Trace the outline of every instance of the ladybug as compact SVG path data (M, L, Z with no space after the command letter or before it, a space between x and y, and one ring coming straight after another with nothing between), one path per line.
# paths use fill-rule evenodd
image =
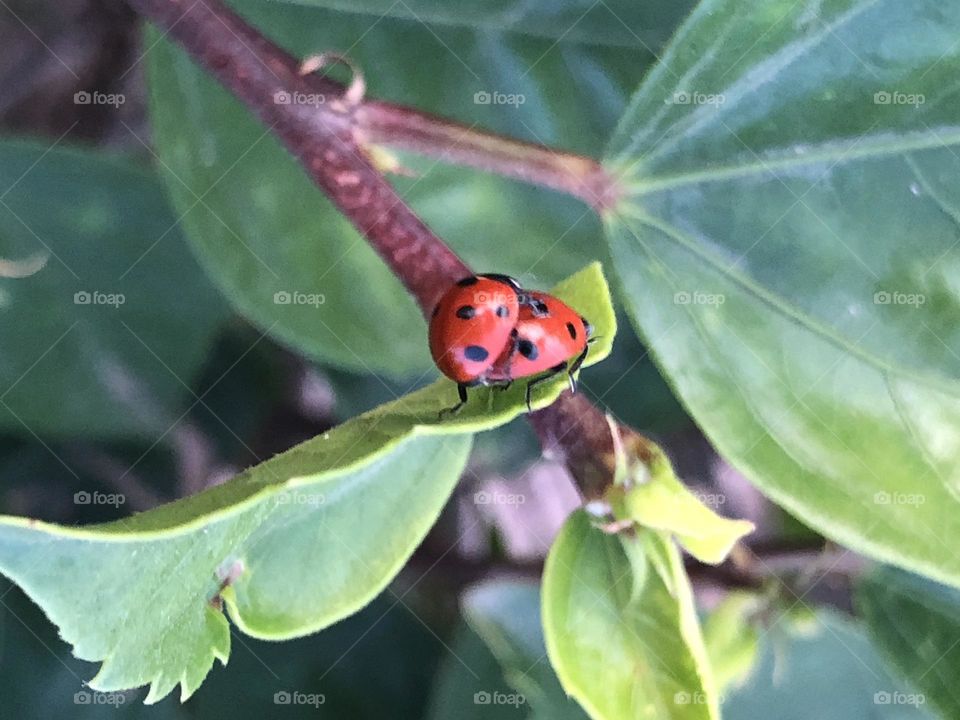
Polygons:
M525 398L528 410L532 410L531 403L532 388L562 372L567 372L571 392L576 392L575 374L585 359L592 337L593 329L590 323L564 302L546 293L529 291L523 295L518 320L511 333L511 341L486 375L488 382L500 382L508 385L515 379L544 374L527 382Z
M456 412L466 401L468 387L490 384L488 374L511 340L512 333L518 320L521 290L519 283L509 276L498 274L485 274L463 278L443 294L432 312L429 324L429 346L434 362L443 374L457 383L460 403L449 411Z

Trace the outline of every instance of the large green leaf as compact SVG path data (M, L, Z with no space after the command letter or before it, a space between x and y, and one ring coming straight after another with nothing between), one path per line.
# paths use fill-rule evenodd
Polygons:
M369 15L375 18L387 17L412 20L442 27L453 26L479 30L521 33L558 41L566 40L601 45L633 46L637 44L657 46L665 40L668 33L688 9L689 1L636 3L629 0L581 0L558 3L551 0L485 0L453 5L443 0L410 0L404 3L388 0L291 0L304 4Z
M861 626L848 618L832 612L818 611L815 617L815 630L802 633L784 632L785 622L781 619L761 636L762 651L759 664L747 684L729 693L723 705L723 720L756 720L761 717L783 720L928 720L932 717L918 696L887 673L876 649L864 634Z
M217 658L225 663L230 649L230 629L220 607L224 602L231 618L243 631L260 638L282 639L314 632L358 610L387 585L432 525L464 468L473 433L500 425L525 411L523 382L506 391L480 390L456 417L438 416L457 399L453 382L444 380L373 410L250 469L224 485L115 523L73 529L25 518L0 516L0 571L16 582L48 615L81 659L104 662L90 686L106 691L151 684L148 703L163 698L180 682L183 698L196 690ZM553 292L596 321L601 339L593 345L585 364L596 362L609 352L615 330L614 314L599 264L594 264L554 288ZM565 387L565 378L557 377L535 396L537 408L550 404Z
M944 719L960 717L960 692L955 685L960 672L960 592L893 568L881 568L861 580L857 595L857 607L865 617L871 636L899 674L920 690L925 701L938 709Z
M339 214L275 139L244 108L177 49L153 32L147 40L152 117L156 144L173 198L196 252L236 307L266 331L318 359L358 371L400 376L430 367L420 313L370 247ZM364 69L371 95L408 104L517 136L598 154L626 105L628 93L651 57L646 50L534 38L520 32L500 33L386 17L381 18L254 0L233 3L253 23L294 53L305 54L333 48L348 52ZM565 196L462 168L442 167L428 160L410 163L420 176L396 181L398 189L420 215L478 271L512 272L531 287L546 287L595 257L601 224L587 208ZM525 95L520 106L475 104L473 95L481 90ZM303 304L275 304L274 294L302 292Z
M619 720L623 718L647 718L661 720L711 720L718 717L717 699L693 601L692 591L677 548L664 536L644 529L624 538L608 535L592 527L586 514L580 510L569 518L550 552L544 572L543 599L543 623L549 657L565 689L597 720Z
M640 88L609 147L606 164L623 178L626 195L606 220L609 241L628 310L684 402L722 453L774 500L825 535L865 553L953 584L960 584L960 514L957 451L960 446L960 346L957 225L960 218L960 160L952 146L960 142L960 87L952 79L960 69L960 7L927 0L903 4L889 0L835 0L814 4L777 0L759 6L739 0L704 0L681 29L661 62Z
M0 333L6 339L0 361L0 428L26 435L63 436L145 436L153 440L176 420L218 326L226 318L225 306L188 251L155 175L122 159L66 147L23 141L0 141L0 258L7 261L47 255L46 264L30 277L0 278Z

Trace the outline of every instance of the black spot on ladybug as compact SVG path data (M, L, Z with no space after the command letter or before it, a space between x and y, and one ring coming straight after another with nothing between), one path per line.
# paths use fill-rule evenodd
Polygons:
M436 317L439 311L439 302L433 309L431 315L431 317Z
M504 318L509 317L509 309L505 306L501 305L497 307L496 312L497 317Z
M478 278L475 276L470 276L459 280L456 284L457 286L464 287L470 286L475 284L478 282Z
M474 317L476 313L475 307L469 305L465 305L460 307L456 311L456 316L461 319L468 320Z
M483 347L476 345L470 345L465 348L464 353L465 358L470 361L479 362L487 359L489 355L488 351Z
M538 356L538 351L536 345L528 339L521 339L517 345L517 351L524 357L529 360L535 360Z
M577 332L575 327L571 322L566 323L566 327L572 339L576 340L577 336Z

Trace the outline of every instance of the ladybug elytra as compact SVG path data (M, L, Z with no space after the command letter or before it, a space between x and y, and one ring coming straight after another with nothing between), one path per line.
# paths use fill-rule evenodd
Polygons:
M429 330L429 343L432 356L442 373L457 383L460 402L445 412L455 413L466 403L467 388L483 385L508 386L516 379L545 374L528 382L525 403L531 410L531 389L562 371L567 371L572 392L577 389L574 376L585 358L592 331L590 324L565 303L546 293L524 291L516 280L505 275L487 274L463 278L444 294L432 313Z

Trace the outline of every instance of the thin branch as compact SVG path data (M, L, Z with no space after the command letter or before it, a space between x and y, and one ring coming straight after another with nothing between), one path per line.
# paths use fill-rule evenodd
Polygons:
M591 158L557 150L538 144L519 141L479 130L436 116L389 103L374 101L363 104L358 113L358 121L371 142L440 158L445 162L468 166L564 192L585 202L599 212L612 207L617 199L617 189L611 177L597 161Z

